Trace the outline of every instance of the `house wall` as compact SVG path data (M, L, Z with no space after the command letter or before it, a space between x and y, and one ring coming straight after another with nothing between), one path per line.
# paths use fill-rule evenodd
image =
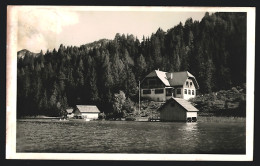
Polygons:
M148 98L154 101L163 102L161 101L166 101L166 92L165 88L158 88L154 89L142 89L141 92L141 96L145 98ZM144 90L151 90L151 93L149 94L144 94ZM163 93L155 94L156 89L157 90L163 90Z
M174 92L174 97L179 98L183 98L183 96L184 92L183 87L175 87ZM176 92L180 91L182 93L179 94ZM181 90L178 90L179 89Z
M146 89L162 88L166 87L165 86L162 82L158 77L148 77L150 78L145 78L141 85L141 88Z
M92 119L98 119L98 113L86 113L84 112L82 113L78 110L80 109L75 109L74 114L75 115L81 115L85 118Z
M165 86L158 77L151 77L149 78L145 78L141 86L141 96L145 98L148 98L154 101L164 102L165 101L171 98L171 96L166 96L166 91ZM183 85L174 87L173 93L173 97L180 98L182 98L188 100L191 98L194 98L196 95L196 90L194 82L192 79L187 79ZM163 87L164 91L162 94L155 94L155 89L162 89ZM149 89L151 90L151 94L145 94L144 95L143 90L147 90ZM179 94L176 92L178 91L182 92ZM193 94L192 95L192 90L195 93ZM188 84L185 83L188 82ZM190 95L189 93L190 90Z
M166 100L168 100L173 97L174 97L174 88L170 87L166 88L165 87L166 96Z
M191 117L196 117L197 119L197 112L187 112L187 119L189 117L193 118Z
M84 118L93 119L98 119L98 113L81 113L81 114Z
M174 96L166 96L166 100L168 100Z
M77 107L73 112L75 116L76 115L81 115L81 113Z
M160 114L160 119L163 121L186 121L186 110L182 107L176 102L174 101L173 101L166 103L166 105L161 109Z
M184 84L183 87L182 91L183 93L182 98L186 99L187 100L191 98L194 98L196 95L196 89L194 83L192 79L187 79ZM185 91L186 89L187 93L185 95ZM194 91L194 95L193 96L192 91ZM188 84L185 83L187 82ZM190 90L190 95L189 93Z
M68 115L67 113L67 117L70 118L74 117L74 114L73 113L69 113Z

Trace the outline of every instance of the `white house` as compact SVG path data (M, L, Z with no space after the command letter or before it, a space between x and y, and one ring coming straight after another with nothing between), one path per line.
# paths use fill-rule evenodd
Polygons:
M66 108L67 113L67 117L70 118L72 118L74 116L73 109L71 108L67 109Z
M74 114L74 116L80 116L84 118L85 119L98 119L98 116L100 112L98 108L96 106L92 105L76 105L76 107L73 112Z
M196 96L196 90L200 88L197 82L195 77L190 73L188 71L176 72L167 72L156 70L155 70L150 73L142 80L141 85L141 96L145 98L149 98L155 101L165 101L171 98L172 97L178 98L182 98L187 100Z

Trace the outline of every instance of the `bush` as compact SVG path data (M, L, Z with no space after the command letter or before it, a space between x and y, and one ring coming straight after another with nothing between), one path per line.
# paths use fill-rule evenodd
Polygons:
M132 102L130 98L127 98L124 103L122 107L123 110L126 110L127 113L132 113L134 110L134 103Z
M205 113L205 116L207 113L211 115L212 114L216 116L245 116L245 112L246 108L245 109L246 98L245 100L246 94L241 92L244 92L242 91L241 91L240 87L234 87L230 90L222 90L218 92L209 94L201 95L199 95L192 99L190 99L190 102L201 112Z
M100 113L98 118L101 119L105 119L106 117L105 113L103 112L101 113Z
M126 117L126 119L124 120L129 121L135 121L137 119L134 117Z

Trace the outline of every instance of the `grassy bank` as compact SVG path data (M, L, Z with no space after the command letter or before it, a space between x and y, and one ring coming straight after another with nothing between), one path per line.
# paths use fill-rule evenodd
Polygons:
M246 122L246 118L244 117L224 117L210 116L212 117L204 116L199 116L198 118L198 122L221 122L219 123L224 122L233 122L240 123L244 123Z
M37 115L35 116L24 116L17 118L20 119L57 119L61 117L51 117L43 115Z
M198 95L194 98L189 100L199 111L199 115L201 116L212 117L210 116L217 117L245 117L246 115L246 92L245 85L243 88L239 87L233 87L232 89L228 90L223 90L216 92L208 94L200 95Z

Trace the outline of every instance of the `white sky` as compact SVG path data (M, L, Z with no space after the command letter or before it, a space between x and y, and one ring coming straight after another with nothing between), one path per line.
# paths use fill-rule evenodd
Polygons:
M18 51L22 49L27 49L33 52L38 52L42 49L44 53L48 49L58 48L60 44L67 46L78 46L104 38L109 39L113 39L116 33L125 34L132 34L137 37L141 42L143 35L147 37L156 32L159 27L166 31L175 26L181 22L184 24L187 19L191 17L194 20L201 20L205 13L205 11L191 11L176 10L176 8L152 8L148 7L136 8L131 7L125 8L93 8L89 7L85 8L80 7L76 8L70 7L57 7L21 6L18 11L18 38L17 47Z

